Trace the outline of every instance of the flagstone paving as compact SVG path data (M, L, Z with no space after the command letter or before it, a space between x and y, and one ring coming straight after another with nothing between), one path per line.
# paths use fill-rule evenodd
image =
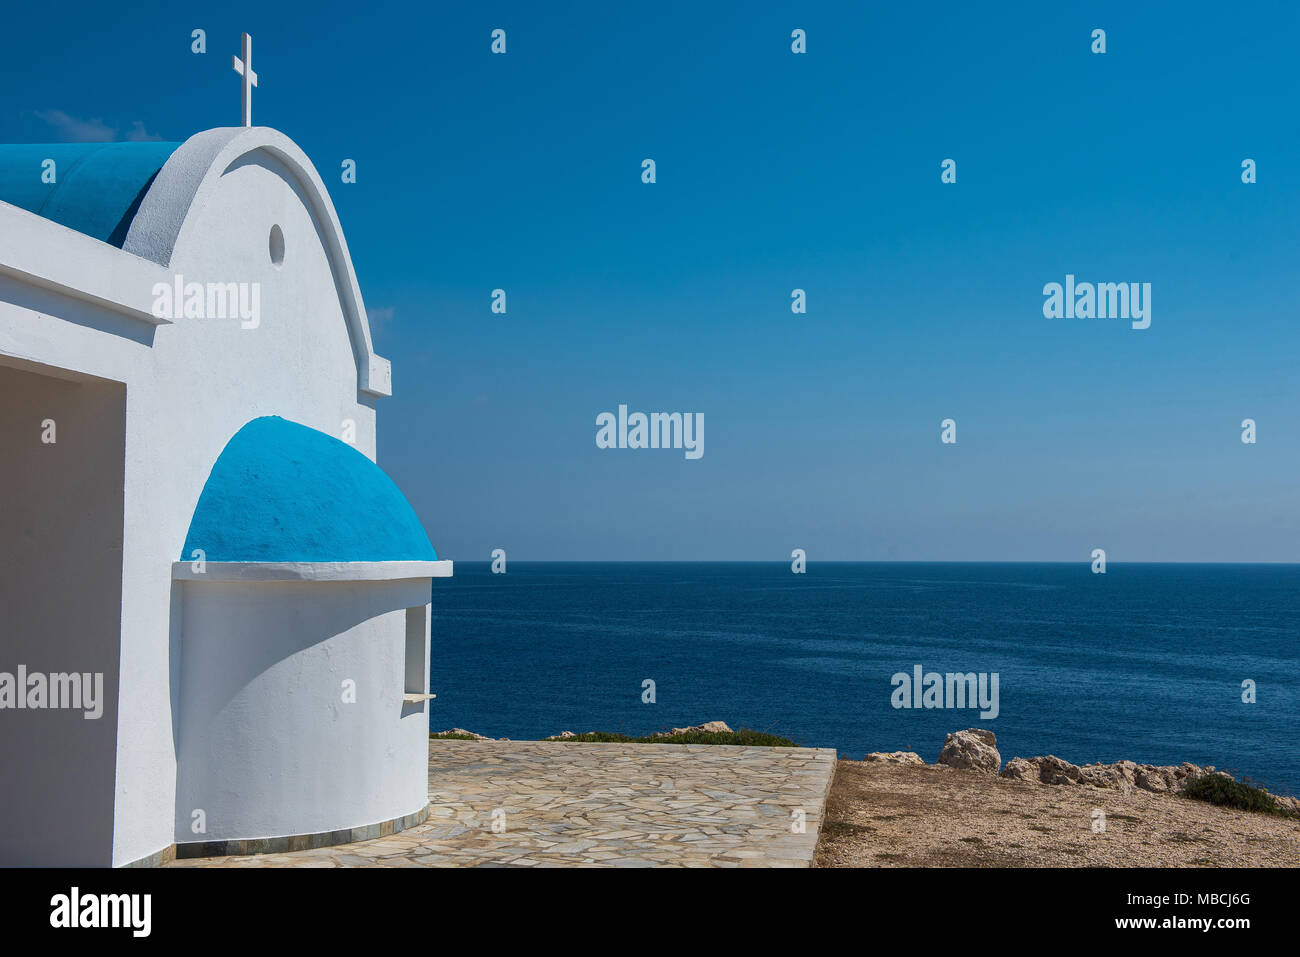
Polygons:
M429 776L431 812L427 822L381 839L297 852L179 860L166 865L222 867L590 866L803 867L811 865L835 764L835 750L697 745L648 745L541 742L431 740Z

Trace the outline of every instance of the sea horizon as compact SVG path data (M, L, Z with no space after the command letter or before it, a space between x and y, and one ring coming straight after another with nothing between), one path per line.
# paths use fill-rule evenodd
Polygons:
M510 558L510 564L729 564L790 565L790 560L769 559L520 559ZM817 559L817 565L838 564L886 565L926 564L945 565L953 564L968 565L1090 565L1078 560L1046 560L1024 559L989 560L913 559L886 560L872 559ZM1194 565L1257 566L1300 566L1300 562L1264 561L1255 562L1207 560L1201 561L1151 561L1135 560L1117 561L1107 560L1107 567L1145 565L1164 565L1175 566ZM466 564L492 565L490 560L452 558L457 565Z
M856 760L868 752L911 749L933 762L948 732L979 726L995 732L1003 759L1053 754L1076 764L1124 760L1163 765L1190 762L1236 772L1282 794L1300 790L1300 760L1285 742L1300 720L1300 652L1290 634L1300 608L1300 566L1290 563L1108 563L1106 574L1093 574L1087 562L811 562L797 575L787 561L511 561L497 575L489 562L457 562L455 577L433 584L432 731L458 727L493 737L528 738L594 730L639 735L716 720L788 737L803 745L833 748ZM925 672L998 675L999 712L986 720L977 709L895 707L893 677L918 667ZM645 680L654 681L655 702L641 700Z

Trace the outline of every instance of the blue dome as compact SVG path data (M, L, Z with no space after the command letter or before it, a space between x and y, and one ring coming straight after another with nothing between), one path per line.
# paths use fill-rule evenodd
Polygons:
M202 549L208 562L332 562L436 560L436 553L413 509L389 477L367 457L348 444L323 433L278 417L261 417L248 422L230 440L215 463L200 496L180 559L189 562L195 549Z
M180 144L160 142L125 142L117 143L84 143L0 145L0 199L87 235L121 248L144 194L163 165ZM55 183L42 182L43 164L46 159L55 161Z

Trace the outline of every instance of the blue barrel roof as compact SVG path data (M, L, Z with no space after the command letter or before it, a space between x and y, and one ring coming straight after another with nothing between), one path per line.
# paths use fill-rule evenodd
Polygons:
M279 417L261 417L248 422L230 440L215 463L200 496L180 558L191 561L194 549L202 549L208 562L326 562L436 560L436 552L413 509L391 479L366 456L348 444L323 433Z
M180 144L167 142L124 142L116 143L81 143L0 145L0 199L121 249L144 194L159 171ZM46 159L53 160L55 183L43 182Z

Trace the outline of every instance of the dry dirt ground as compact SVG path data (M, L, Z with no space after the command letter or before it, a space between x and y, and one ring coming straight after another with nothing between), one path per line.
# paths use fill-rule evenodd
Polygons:
M1055 786L1001 779L989 774L934 765L912 766L839 760L829 796L814 865L824 867L1007 867L1121 867L1300 866L1300 820L1215 807L1200 801L1140 791L1130 794L1084 786ZM1094 832L1094 808L1105 813L1105 832Z

